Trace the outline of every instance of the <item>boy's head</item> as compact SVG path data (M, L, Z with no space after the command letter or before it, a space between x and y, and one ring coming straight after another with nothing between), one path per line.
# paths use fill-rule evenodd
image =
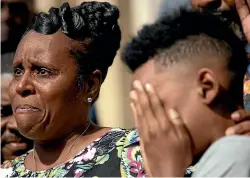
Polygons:
M173 108L177 109L185 121L195 143L197 153L201 152L213 141L222 135L227 127L232 124L232 121L221 118L229 117L230 112L243 105L243 79L246 69L247 59L244 49L244 45L241 41L228 26L214 15L197 12L190 12L183 11L171 17L167 16L162 18L154 24L145 26L131 42L127 46L124 52L123 58L126 64L134 71L134 80L139 80L143 83L149 82L154 86L166 109Z

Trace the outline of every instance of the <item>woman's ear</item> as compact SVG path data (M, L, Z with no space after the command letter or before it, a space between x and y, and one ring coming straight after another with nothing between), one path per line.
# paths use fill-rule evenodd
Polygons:
M219 82L212 71L210 69L204 68L200 70L199 69L197 81L198 82L198 86L197 91L199 96L202 97L203 103L209 105L214 102L219 93L219 89L220 87Z
M95 101L98 97L100 89L102 82L102 74L100 70L96 70L92 72L93 73L89 75L88 79L86 85L87 83L87 88L86 86L87 92L86 90L87 96L87 100L89 103L91 99L91 102Z

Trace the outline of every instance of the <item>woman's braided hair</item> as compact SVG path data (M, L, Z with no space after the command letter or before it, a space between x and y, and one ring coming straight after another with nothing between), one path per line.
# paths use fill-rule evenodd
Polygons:
M94 2L84 2L80 5L72 8L71 9L68 3L64 3L61 7L57 8L51 8L48 14L43 12L38 14L34 19L32 24L26 32L33 30L42 34L54 34L59 30L66 35L72 39L76 40L83 46L82 50L71 48L70 52L76 60L79 67L78 76L78 84L82 85L84 77L84 75L97 69L99 69L102 73L103 81L106 76L108 68L112 65L116 53L120 46L121 34L120 28L118 24L119 12L118 8L112 5L107 2Z

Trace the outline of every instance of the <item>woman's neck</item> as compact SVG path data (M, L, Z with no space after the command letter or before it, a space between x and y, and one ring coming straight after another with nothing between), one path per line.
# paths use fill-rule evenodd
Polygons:
M84 134L82 134L85 130L87 126L87 125L82 126L78 127L72 132L68 135L60 139L51 141L34 141L34 152L28 155L25 161L25 166L30 169L33 170L39 171L40 170L46 170L53 167L56 167L66 162L71 158L72 158L76 155L88 145L96 139L105 133L110 129L106 128L100 128L96 126L91 124L88 129ZM34 153L34 158L33 156ZM34 160L35 157L35 162Z
M35 154L40 162L45 164L48 165L55 163L55 162L69 159L69 155L72 150L71 149L72 146L77 147L78 143L76 142L81 142L81 146L84 143L85 137L94 127L88 124L87 125L85 124L73 129L73 131L67 134L63 137L59 139L47 141L34 141Z

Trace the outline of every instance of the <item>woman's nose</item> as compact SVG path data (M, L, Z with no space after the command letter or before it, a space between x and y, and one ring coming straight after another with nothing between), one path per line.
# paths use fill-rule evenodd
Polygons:
M17 85L16 88L16 92L23 97L25 97L31 95L35 93L35 89L31 81L29 80L31 80L29 76L27 75L23 75L21 79L19 80Z

